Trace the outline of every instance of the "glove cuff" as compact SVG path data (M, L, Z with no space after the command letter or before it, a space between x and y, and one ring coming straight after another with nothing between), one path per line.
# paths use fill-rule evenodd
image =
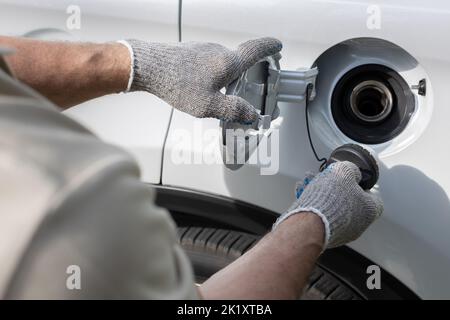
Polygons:
M128 82L126 90L122 91L125 93L130 92L131 86L133 82L134 78L134 60L135 60L134 56L134 52L132 46L125 40L118 40L117 43L119 43L123 45L128 49L130 56L130 73Z

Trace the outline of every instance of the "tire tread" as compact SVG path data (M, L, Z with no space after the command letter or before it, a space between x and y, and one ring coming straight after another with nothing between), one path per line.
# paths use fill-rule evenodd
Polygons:
M209 261L215 257L221 262L216 265L223 266L232 262L243 254L256 244L261 237L246 233L237 231L202 227L191 226L189 227L179 227L177 231L178 241L191 259L195 271L200 258L204 256L203 262ZM316 266L311 275L307 286L301 298L307 300L360 300L359 295L354 290L338 279L333 275L319 266ZM198 277L205 281L205 275Z

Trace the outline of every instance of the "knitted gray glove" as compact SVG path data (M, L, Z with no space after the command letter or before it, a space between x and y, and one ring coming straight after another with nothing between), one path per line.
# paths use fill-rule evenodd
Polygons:
M196 43L192 42L177 44L154 43L137 40L120 41L132 51L133 74L130 83L129 91L147 91L157 96L176 108L193 116L203 118L211 117L234 122L251 123L258 119L257 110L241 97L224 95L220 90L234 80L247 69L262 59L281 51L282 45L279 40L272 38L262 38L241 43L236 50L230 50L218 44L212 43Z
M318 173L315 177L308 173L303 182L296 189L296 200L290 208L283 214L278 219L274 225L274 229L283 221L294 214L305 212L311 212L316 214L322 219L325 229L325 241L324 248L331 248L343 245L358 238L369 226L374 220L380 216L383 210L382 200L373 194L364 191L358 184L361 178L361 173L356 165L347 161L334 163L329 166L322 172Z

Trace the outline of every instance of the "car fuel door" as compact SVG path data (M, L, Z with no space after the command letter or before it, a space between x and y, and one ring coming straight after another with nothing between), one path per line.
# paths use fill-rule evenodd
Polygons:
M276 54L257 63L242 74L226 88L226 94L239 96L247 101L255 107L259 114L258 120L251 124L246 124L221 121L222 137L222 156L224 163L229 169L236 170L242 167L245 163L258 161L255 152L263 139L269 139L273 131L280 127L283 119L279 117L280 112L278 106L278 102L286 102L303 107L316 96L315 83L318 72L318 68L303 68L292 71L280 69L280 54Z

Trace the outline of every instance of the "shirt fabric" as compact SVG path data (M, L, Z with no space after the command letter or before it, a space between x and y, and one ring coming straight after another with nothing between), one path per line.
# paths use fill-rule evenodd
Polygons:
M0 299L196 299L197 294L189 261L177 243L175 225L166 211L153 205L155 190L139 181L139 169L133 158L125 151L115 146L104 143L80 124L60 113L58 109L40 95L11 77L2 60L0 66L0 263Z

